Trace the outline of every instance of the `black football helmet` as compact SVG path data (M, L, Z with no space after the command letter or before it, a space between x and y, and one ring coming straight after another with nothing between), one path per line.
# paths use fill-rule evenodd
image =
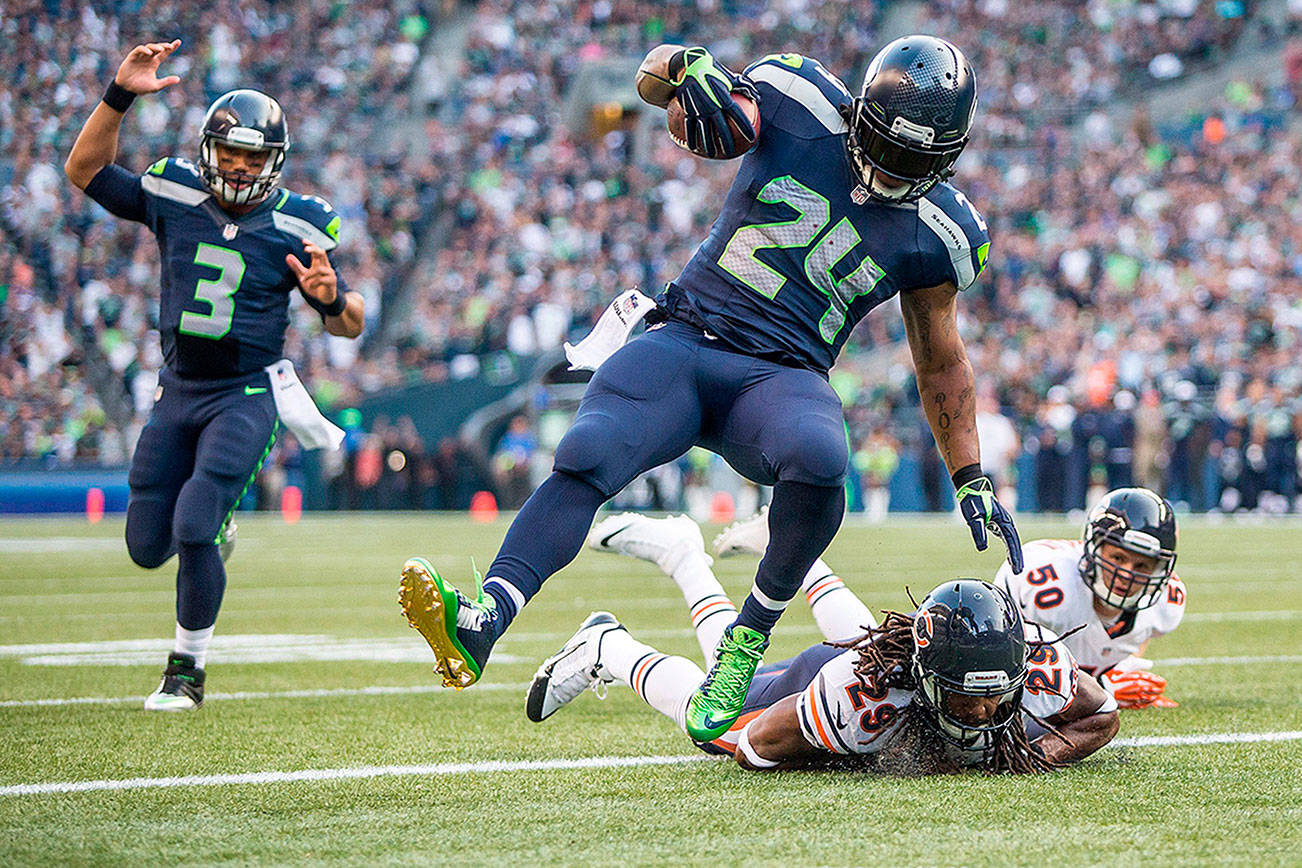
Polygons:
M1083 531L1084 552L1080 564L1081 576L1096 598L1107 605L1126 612L1135 612L1153 605L1173 573L1176 560L1177 526L1172 507L1165 499L1147 488L1119 488L1107 494L1090 512ZM1153 573L1144 574L1113 563L1100 555L1099 548L1105 541L1128 551L1155 558L1158 564Z
M925 35L908 35L890 43L870 61L859 96L850 104L848 146L850 161L871 198L899 203L915 200L952 175L954 163L966 145L977 102L975 74L964 54L948 41Z
M248 89L239 89L223 94L210 106L203 122L198 165L204 181L218 198L229 204L249 204L261 201L277 187L290 140L283 110L275 99L259 91ZM268 156L260 172L256 174L220 170L214 145L218 142L234 148L267 152Z
M1020 720L1020 705L1027 672L1027 646L1021 614L1005 593L983 580L959 578L940 585L925 597L914 616L914 642L913 673L917 683L917 696L924 709L931 713L944 740L966 750L989 750L1000 732ZM986 723L974 723L957 718L947 702L951 695L999 697L995 713Z

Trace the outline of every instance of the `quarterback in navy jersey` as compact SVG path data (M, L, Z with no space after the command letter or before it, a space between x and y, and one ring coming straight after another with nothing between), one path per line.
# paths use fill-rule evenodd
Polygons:
M956 294L972 285L985 263L989 243L984 221L962 194L944 182L966 142L976 104L975 75L959 49L935 37L911 36L892 42L874 58L857 99L816 61L794 53L767 57L737 76L700 47L658 46L643 61L636 84L644 101L682 111L685 146L704 158L745 157L712 232L659 300L658 323L603 361L589 385L572 427L558 446L554 470L517 516L476 600L460 593L419 557L405 565L399 598L412 626L429 642L446 683L463 688L478 679L493 643L542 582L576 556L597 508L639 474L700 444L716 452L750 480L773 486L769 544L748 598L720 642L713 667L687 706L686 727L693 739L708 743L736 721L771 630L811 565L831 540L842 520L848 451L840 402L827 381L828 371L857 321L880 303L899 295L925 412L956 486L960 508L981 550L991 530L1004 537L1012 563L1022 562L1016 529L980 468L972 371L956 326Z
M187 710L202 704L206 652L226 584L223 553L233 541L233 512L274 442L278 423L276 391L285 389L268 371L281 365L291 295L296 289L322 317L328 333L353 338L362 330L363 302L335 272L328 253L337 246L340 220L326 201L281 189L278 180L289 145L288 125L278 102L255 90L235 90L218 98L204 117L198 163L177 156L160 159L139 176L114 164L120 123L134 96L158 91L179 81L178 76L157 77L159 66L181 43L177 41L133 47L80 133L64 166L70 180L115 216L145 224L158 239L162 275L159 328L165 362L150 419L142 431L130 467L126 542L133 561L151 569L178 555L176 644L159 687L144 703L150 710Z

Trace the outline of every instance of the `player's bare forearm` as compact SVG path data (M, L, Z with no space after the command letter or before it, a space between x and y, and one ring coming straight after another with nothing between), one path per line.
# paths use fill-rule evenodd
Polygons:
M119 133L124 114L113 109L101 101L97 105L79 133L64 165L65 173L71 182L83 191L99 171L113 162L116 156Z
M636 88L641 99L649 104L662 108L667 106L676 89L670 82L669 61L674 54L685 47L674 44L662 44L653 49L647 54L639 68L636 77Z
M976 425L974 374L959 333L956 318L956 289L949 283L935 287L906 293L900 299L922 405L940 452L951 474L961 468L981 462Z
M65 163L65 172L73 184L84 190L99 171L115 160L118 136L124 113L101 101L97 105L81 130ZM128 105L132 94L138 95L157 92L180 81L179 76L171 75L160 78L157 74L159 67L180 45L180 39L165 43L149 43L135 46L127 55L115 74L113 84L120 96L126 96Z
M345 297L345 309L339 316L325 316L324 321L324 327L328 334L350 338L357 338L362 333L364 322L364 300L361 294L356 292L346 292Z
M752 721L745 730L751 756L747 756L740 743L734 757L744 769L759 771L778 771L806 767L830 755L808 743L800 731L797 715L797 695L791 695L773 704Z
M1041 749L1048 760L1061 765L1078 762L1108 744L1115 736L1119 728L1119 711L1114 710L1107 712L1099 712L1057 728L1068 741L1060 739L1052 733L1042 736L1034 743Z
M1065 738L1060 738L1052 733L1040 737L1035 743L1049 760L1058 764L1070 764L1085 758L1110 742L1119 730L1119 712L1103 687L1091 677L1079 672L1076 681L1076 693L1067 707L1061 712L1048 720ZM1106 707L1110 710L1099 710Z

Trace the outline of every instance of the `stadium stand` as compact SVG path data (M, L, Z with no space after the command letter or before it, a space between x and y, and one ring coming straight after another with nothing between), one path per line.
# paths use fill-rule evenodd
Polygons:
M1018 435L1004 474L1026 510L1082 507L1092 487L1132 481L1153 485L1191 508L1296 508L1302 383L1296 358L1302 314L1294 287L1302 273L1296 110L1300 71L1278 86L1244 79L1189 118L1155 119L1133 108L1142 94L1219 68L1237 48L1284 38L1260 23L1252 2L1044 3L1012 11L1006 0L923 3L919 29L953 34L979 70L981 123L956 180L989 219L994 240L988 273L963 302L962 324L980 388ZM290 348L325 406L348 407L389 388L459 377L489 354L529 355L558 348L624 287L655 288L673 276L703 235L733 170L689 158L661 136L638 150L630 124L594 138L576 134L563 123L562 98L584 62L638 55L659 41L702 42L736 65L780 49L810 53L853 85L878 43L885 5L847 2L672 4L608 0L585 4L491 0L470 5L462 59L435 118L420 118L428 153L383 135L393 118L416 113L407 90L430 23L459 10L370 2L336 8L300 2L219 4L220 27L195 26L210 7L182 2L182 32L209 33L179 54L183 85L164 99L143 100L125 132L122 160L138 170L159 154L191 151L196 112L225 87L251 79L300 109L287 183L329 197L348 222L345 265L385 337L354 358L302 317ZM157 275L147 234L108 220L65 184L58 168L74 131L125 45L157 26L130 4L67 3L78 34L65 44L48 4L31 3L2 21L16 48L0 94L4 247L0 249L0 278L8 287L0 336L0 460L120 463L151 394L158 345L148 328ZM916 490L918 505L944 508L943 477L918 413L898 315L873 315L862 324L835 373L865 489ZM407 442L416 483L403 483L402 504L459 505L470 486L447 478L472 472L455 444L416 444L401 421L351 436L345 480L380 480L387 471L361 452ZM341 506L394 500L354 491L335 498ZM405 492L443 484L445 497ZM323 61L305 47L326 46Z

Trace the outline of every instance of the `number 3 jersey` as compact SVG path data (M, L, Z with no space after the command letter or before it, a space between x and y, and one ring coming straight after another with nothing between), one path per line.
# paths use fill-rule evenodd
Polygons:
M859 659L858 651L851 649L827 662L797 698L797 716L802 735L811 745L839 754L872 754L887 748L900 728L904 709L915 701L913 691L864 686L854 671ZM1045 732L1029 715L1044 719L1061 713L1075 699L1078 675L1071 652L1052 632L1027 624L1024 628L1028 642L1048 642L1052 644L1029 647L1028 675L1022 697L1023 723L1030 738L1034 739ZM968 765L978 764L982 758L981 751L965 751L959 760Z
M1151 639L1172 631L1179 625L1184 613L1186 592L1183 583L1176 577L1171 578L1155 604L1107 625L1095 610L1093 594L1081 577L1079 564L1083 555L1083 542L1070 540L1037 540L1024 545L1024 572L1015 575L1005 561L993 582L1008 592L1026 620L1041 624L1061 635L1081 625L1085 627L1064 639L1083 671L1096 675L1109 670L1136 653Z
M339 218L325 200L278 189L252 210L239 216L226 213L218 204L191 161L165 157L139 177L114 164L103 168L86 188L86 194L117 216L145 224L156 235L161 257L161 287L159 328L165 363L175 375L187 379L220 379L252 373L282 359L290 295L299 285L285 258L293 252L305 266L310 260L302 245L305 239L330 252L338 243ZM309 304L321 313L323 306L304 295ZM345 292L344 280L338 277L338 293Z
M674 316L694 322L741 352L827 374L857 321L895 294L951 282L961 291L972 285L985 265L990 240L983 219L960 192L942 183L916 202L895 205L872 200L852 168L846 149L848 127L841 111L852 102L846 87L814 60L794 54L768 56L746 70L759 91L760 131L758 143L745 155L719 217L678 278L667 286L663 302Z

